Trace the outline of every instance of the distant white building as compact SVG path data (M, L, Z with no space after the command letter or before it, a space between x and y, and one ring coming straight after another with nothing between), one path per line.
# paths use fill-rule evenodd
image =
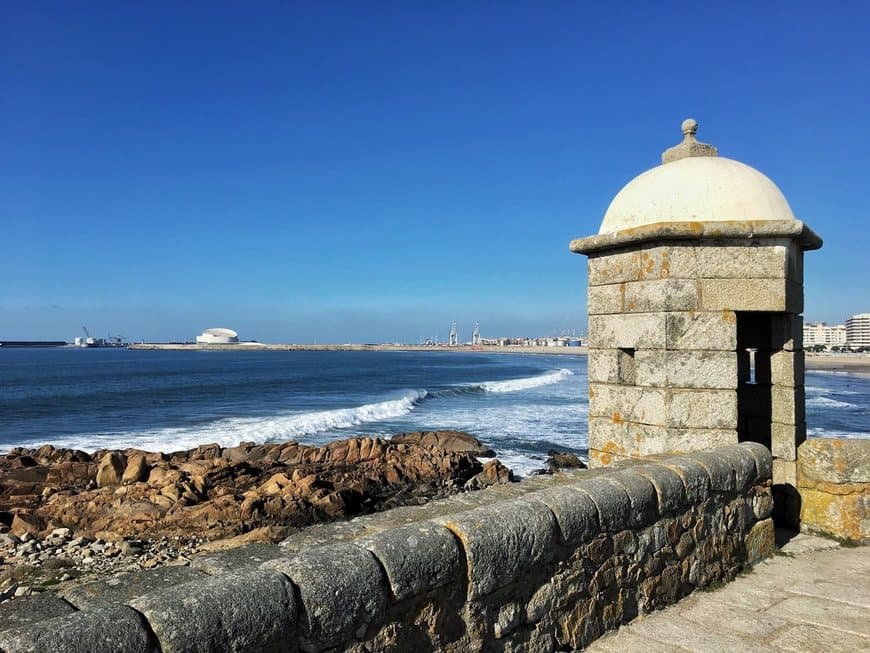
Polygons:
M848 318L846 322L846 335L847 345L851 347L865 347L870 346L870 313L861 313Z
M196 337L196 344L230 344L239 343L238 335L234 330L223 328L211 328L203 331L202 334Z
M817 323L805 323L803 327L803 342L805 348L819 345L829 348L836 346L845 346L847 341L847 329L845 325L828 326L825 322L819 322Z

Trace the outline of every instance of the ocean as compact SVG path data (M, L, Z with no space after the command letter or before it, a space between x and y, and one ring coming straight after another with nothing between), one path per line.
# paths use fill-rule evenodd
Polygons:
M131 351L120 349L0 349L0 452L15 446L33 447L45 444L86 450L134 447L149 450L173 451L213 442L229 447L243 441L266 442L292 439L314 445L355 435L386 435L417 430L452 429L467 431L496 450L501 461L521 475L543 467L549 450L571 451L586 459L588 394L585 356L440 352L375 352ZM809 371L806 378L808 431L811 436L870 437L870 376Z

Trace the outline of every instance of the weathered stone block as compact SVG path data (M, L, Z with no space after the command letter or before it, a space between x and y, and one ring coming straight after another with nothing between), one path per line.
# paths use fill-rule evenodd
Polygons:
M297 617L297 608L289 581L279 572L254 569L247 569L240 571L230 571L203 581L189 583L132 599L129 604L146 618L159 643L162 653L223 651L232 652L253 651L283 651L292 650Z
M751 453L755 459L756 471L759 480L767 480L772 478L772 458L771 451L762 444L753 442L743 442L738 445Z
M624 489L629 498L630 508L629 518L631 526L635 528L642 528L654 522L658 517L658 497L654 487L648 479L641 475L635 474L630 469L601 477L605 481L617 484Z
M633 348L637 349L646 348L664 348L666 336L665 313L644 313L646 314L589 315L589 346L593 348Z
M599 523L602 529L609 532L616 532L629 528L631 511L632 509L630 500L625 490L621 486L607 482L599 478L591 478L569 486L588 495L598 508Z
M675 244L664 245L644 246L641 252L641 278L646 279L668 278L681 279L694 279L698 277L696 247L689 244L673 243Z
M716 492L720 492L735 493L737 486L734 468L721 454L723 450L721 449L714 452L692 452L684 456L699 463L705 468L709 476L711 484L711 489Z
M656 425L666 425L666 391L655 388L645 388L630 386L599 384L590 383L589 388L589 417L610 417L614 422L626 421L637 423Z
M803 386L796 387L778 386L771 386L771 418L773 422L796 425L805 423L806 419L805 408L805 391Z
M784 245L762 245L748 246L745 244L717 246L713 245L696 247L698 277L711 279L748 278L784 279L787 275L788 263L788 248Z
M701 391L685 390L670 390L668 394L667 419L667 425L679 428L731 429L737 427L737 393L733 390L705 390Z
M641 465L631 468L632 472L641 476L650 481L656 490L659 516L676 512L688 504L685 487L679 475L674 471L662 465Z
M677 350L705 350L732 351L736 350L736 314L731 310L710 312L676 312L667 314L666 323L666 348ZM590 318L590 336L592 322Z
M700 286L704 310L764 311L769 312L802 312L802 292L799 302L793 282L782 279L754 278L750 279L701 279Z
M587 357L588 379L591 382L606 383L614 384L619 382L619 362L618 358L619 350L615 349L589 349Z
M785 460L774 458L772 462L772 480L774 485L788 485L797 488L796 462L791 460Z
M0 631L21 627L33 623L65 615L74 612L74 608L67 602L51 592L47 591L25 596L18 597L13 600L0 603Z
M621 421L614 421L612 417L593 417L589 418L588 428L589 432L588 440L590 448L606 454L628 457L632 457L668 453L667 429L662 426L655 426Z
M135 597L169 588L174 586L208 578L204 573L181 566L167 566L160 568L126 573L104 580L97 581L59 591L59 594L79 610L91 610L129 601Z
M560 537L555 517L543 502L529 501L509 501L433 520L446 527L458 537L465 550L469 573L469 599L475 599L483 596L526 575L530 570L551 560Z
M589 286L587 294L587 310L589 315L621 313L623 310L623 301L626 284L620 283L597 286Z
M797 474L797 484L801 499L801 526L807 530L822 533L855 542L870 542L870 440L860 439L824 439L810 439L800 446L798 453Z
M774 422L770 424L771 432L771 450L774 457L785 460L796 460L798 446L806 440L806 424L785 424Z
M775 533L774 524L772 519L765 519L754 524L745 537L745 542L747 561L750 565L754 565L771 556L775 550Z
M753 498L746 500L751 506L752 514L756 520L761 520L770 517L773 511L774 504L772 490L769 486L762 489L758 488Z
M222 551L201 555L192 559L190 568L212 575L216 575L230 571L240 570L247 567L254 568L271 559L286 557L286 551L277 545L261 542L255 542Z
M321 524L306 528L289 536L279 544L284 554L308 552L315 548L345 542L351 542L360 537L384 530L388 526L362 518L358 518L348 521L336 522ZM374 517L384 513L377 513Z
M666 447L662 453L680 453L713 449L738 443L738 437L736 429L717 429L668 427L667 432Z
M624 284L623 301L623 311L630 313L664 311L686 311L700 309L698 287L696 281L688 279L659 279L633 282Z
M712 490L712 483L710 474L704 466L697 461L683 456L663 460L663 466L675 472L680 478L683 484L687 498L692 503L702 503L709 498Z
M600 528L598 520L598 513L596 505L588 495L570 488L558 487L535 493L530 498L546 505L555 516L562 538L563 544L572 549L589 540L598 534Z
M718 449L715 453L731 466L734 471L736 490L742 493L746 491L759 480L759 475L756 467L755 456L747 449L741 446L734 446Z
M355 542L371 551L384 567L395 600L400 601L452 583L457 581L461 566L461 551L455 537L448 529L430 522L422 522L387 530Z
M857 543L870 541L870 484L856 484L851 487L836 486L842 493L832 491L833 488L817 485L813 487L803 486L799 488L801 500L800 518L802 530L824 534Z
M77 612L13 629L0 632L0 649L7 653L61 652L66 653L151 653L154 648L140 615L128 607L118 605L107 608L97 608L93 610Z
M870 483L870 439L813 438L803 443L799 448L798 465L798 473L802 482L810 480L838 484L861 483Z
M610 253L589 256L587 267L588 271L588 282L590 286L619 283L620 282L637 280L641 278L641 255L638 250L624 252Z
M635 353L636 385L660 387L687 388L737 389L737 352L713 351L686 351L640 350Z
M783 351L774 351L770 357L770 370L771 382L776 385L791 387L800 386L804 386L805 372L805 359L803 351Z
M285 558L266 561L261 567L268 570L277 570L289 577L298 589L303 611L299 626L301 648L305 651L317 651L340 644L354 637L363 638L370 624L383 620L387 601L387 581L379 564L371 552L353 544L344 543L321 547L309 552Z

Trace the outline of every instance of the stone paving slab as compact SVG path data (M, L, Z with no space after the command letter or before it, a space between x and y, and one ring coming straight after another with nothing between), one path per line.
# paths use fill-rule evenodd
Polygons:
M618 651L648 653L665 650L703 653L728 652L778 653L789 651L870 651L870 547L847 548L829 540L801 534L786 542L773 557L760 564L750 573L717 590L697 592L675 605L638 619L590 645L586 650L595 653L614 653Z

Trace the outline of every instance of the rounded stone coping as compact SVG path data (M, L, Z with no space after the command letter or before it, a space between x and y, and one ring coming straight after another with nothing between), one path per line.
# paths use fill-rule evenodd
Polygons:
M811 228L802 221L790 220L734 220L710 222L697 220L669 221L652 223L624 229L611 233L598 234L572 240L569 248L573 253L588 254L603 252L628 246L651 242L726 239L735 239L756 240L774 238L785 238L796 240L803 250L813 250L821 248L823 241Z
M131 585L144 593L136 598L118 595L103 604L61 616L46 614L43 619L0 633L0 647L8 650L58 650L145 650L155 635L164 650L194 650L197 642L227 650L243 650L290 641L311 652L362 637L381 623L393 604L412 605L417 598L436 591L448 594L465 593L468 601L479 601L513 583L522 583L542 573L553 573L558 557L606 534L636 532L665 516L705 501L718 492L734 497L769 479L771 452L757 444L738 444L699 453L639 461L634 467L598 470L548 483L539 478L532 491L499 492L497 501L481 505L445 502L449 509L441 518L422 513L417 524L400 523L358 536L353 541L320 545L295 553L273 544L218 563L213 576L189 570L193 576L165 586L145 582ZM746 514L766 512L760 504ZM158 570L148 580L163 578ZM111 641L102 637L113 628Z

